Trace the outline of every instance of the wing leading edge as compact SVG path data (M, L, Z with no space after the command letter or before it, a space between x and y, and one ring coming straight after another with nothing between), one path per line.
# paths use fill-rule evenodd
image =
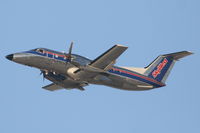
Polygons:
M113 66L113 63L114 65L116 60L128 47L120 45L114 45L114 46L98 57L89 64L90 66L104 70L108 69Z

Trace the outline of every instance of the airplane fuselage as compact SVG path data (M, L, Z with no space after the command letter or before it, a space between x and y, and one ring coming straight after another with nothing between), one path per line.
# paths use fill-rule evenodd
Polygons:
M144 90L149 90L151 89L165 86L165 82L168 76L176 61L184 57L193 54L188 51L184 51L168 54L158 56L151 64L144 68L136 69L132 67L120 67L114 66L116 59L128 48L121 45L116 45L111 48L100 56L95 59L96 60L91 60L82 56L74 54L71 54L73 44L72 43L69 50L69 54L63 53L48 49L44 48L39 48L23 52L7 55L6 58L17 63L40 69L42 71L44 78L45 78L53 82L53 83L42 88L53 91L60 89L60 87L67 89L77 88L84 91L84 86L91 84L103 85L125 90L135 90L139 91Z

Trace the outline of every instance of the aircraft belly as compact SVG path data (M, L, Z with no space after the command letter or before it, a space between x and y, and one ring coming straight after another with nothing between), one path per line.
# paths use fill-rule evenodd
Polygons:
M93 79L88 82L92 84L104 85L116 88L120 87L119 88L123 87L123 85L124 79L119 80L116 76L109 75L111 76L97 75L99 76L97 76Z
M65 80L63 81L57 82L57 84L67 89L71 89L80 87L80 83L79 83L75 81L69 80Z
M139 91L152 89L154 88L150 85L144 82L134 79L126 78L126 81L123 85L122 89L129 90Z
M127 90L135 90L133 91L148 90L153 88L148 87L148 88L144 86L151 86L150 85L141 81L135 79L127 78L129 77L120 76L112 74L108 76L98 76L93 80L93 84L97 84L104 85L120 89ZM144 87L137 87L139 86L143 86Z

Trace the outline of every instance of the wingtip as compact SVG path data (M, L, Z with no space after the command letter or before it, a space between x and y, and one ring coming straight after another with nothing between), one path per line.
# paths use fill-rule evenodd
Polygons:
M116 44L115 46L124 47L124 48L128 48L128 47L120 44Z
M194 52L189 51L185 51L188 52L189 56L190 55L194 54Z
M176 60L178 60L182 58L193 54L193 52L189 51L179 51L181 52L177 52L163 55L164 56L170 56L174 58Z
M188 56L194 54L193 52L189 51L182 51L183 54L184 52L186 56Z

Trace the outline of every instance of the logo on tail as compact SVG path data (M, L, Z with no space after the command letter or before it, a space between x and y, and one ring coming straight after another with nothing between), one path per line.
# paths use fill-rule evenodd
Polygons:
M152 76L155 78L160 74L162 70L166 65L168 62L169 61L165 58L157 67L157 69L153 71Z

